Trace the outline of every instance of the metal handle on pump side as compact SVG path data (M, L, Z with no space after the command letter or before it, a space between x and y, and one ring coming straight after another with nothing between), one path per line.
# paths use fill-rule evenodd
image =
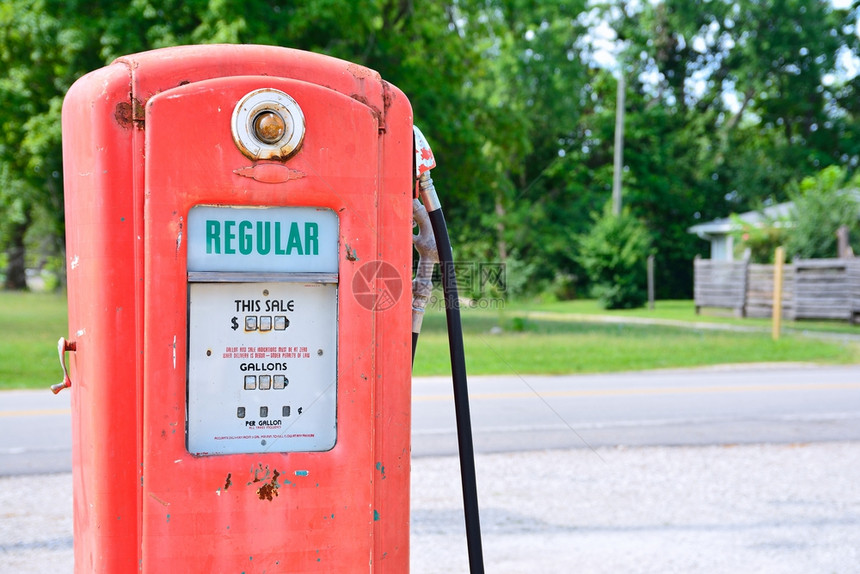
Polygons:
M67 351L72 352L76 351L76 342L67 340L62 336L58 341L58 349L59 359L63 374L63 380L59 383L50 386L52 393L57 394L63 389L71 387L71 380L69 376L65 358L65 354Z

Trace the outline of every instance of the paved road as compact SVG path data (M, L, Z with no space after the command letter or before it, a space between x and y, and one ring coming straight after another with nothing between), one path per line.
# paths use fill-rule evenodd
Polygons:
M594 448L602 446L699 445L749 443L785 443L860 440L860 366L761 365L754 367L724 367L581 376L510 376L472 377L469 382L475 449L479 452L525 451L549 448ZM425 378L414 381L413 451L417 456L454 454L457 450L450 380L442 378Z
M738 572L776 572L788 574L860 572L860 481L856 480L860 459L860 367L782 367L777 368L716 369L575 377L472 377L471 384L475 429L485 562L489 573L514 574L533 572L643 573L688 572L723 574ZM413 574L467 572L457 457L427 455L450 452L453 438L449 380L421 379L414 381L416 458L412 470L411 556ZM0 478L0 572L31 574L72 572L71 475L38 473ZM35 393L0 393L0 468L31 473L47 460L68 468L68 396L53 397L46 391ZM718 445L623 448L602 445L664 444ZM761 441L786 444L719 445Z
M0 476L66 472L71 470L71 438L70 393L66 391L54 396L47 387L43 390L29 391L0 391Z
M783 443L860 440L860 366L827 366L791 365L787 366L729 367L581 376L486 376L469 378L476 451L483 453L563 448L591 448L620 445L704 445L734 443ZM13 391L0 393L0 475L31 474L70 471L69 392L55 396L46 391ZM450 379L441 378L418 378L414 380L413 453L415 457L456 454L455 424Z

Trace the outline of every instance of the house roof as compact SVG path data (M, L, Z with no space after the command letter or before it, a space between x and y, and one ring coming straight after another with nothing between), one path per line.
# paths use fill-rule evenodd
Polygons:
M744 222L754 225L758 224L767 219L776 219L782 217L788 216L793 206L793 202L785 202L766 207L759 211L750 211L738 215L738 218ZM694 233L701 237L705 238L715 235L725 235L730 233L738 228L737 222L731 217L721 218L692 226L686 230L690 233Z

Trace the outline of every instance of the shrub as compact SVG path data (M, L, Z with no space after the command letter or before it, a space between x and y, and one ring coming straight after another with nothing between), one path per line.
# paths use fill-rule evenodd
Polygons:
M736 214L732 214L731 218L737 229L732 233L735 239L735 257L740 260L744 252L749 249L751 262L765 264L774 262L774 254L777 247L784 245L792 224L788 218L782 217L768 217L764 215L761 222L751 223L744 221ZM760 212L764 214L764 209Z
M789 233L786 248L790 256L803 259L837 257L837 243L836 232L841 225L848 226L850 235L857 239L860 204L857 199L857 181L846 181L846 172L837 166L829 166L813 177L804 178L799 186L789 190L789 195L795 204L792 213L793 226Z
M645 226L625 208L619 216L612 214L610 204L606 204L602 214L592 213L594 224L589 232L576 238L578 251L576 259L585 271L590 281L592 293L603 307L607 309L633 308L641 306L647 301L647 288L646 263L651 245L651 238Z

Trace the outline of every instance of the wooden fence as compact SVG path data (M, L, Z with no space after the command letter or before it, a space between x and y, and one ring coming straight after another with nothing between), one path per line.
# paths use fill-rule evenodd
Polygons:
M750 264L748 272L749 276L749 284L746 295L745 304L745 316L756 318L768 318L772 316L773 306L774 272L774 265L766 264ZM794 305L795 269L793 265L783 265L782 317L791 320L795 318Z
M731 262L715 261L701 259L697 256L694 262L694 297L697 315L702 307L732 308L739 317L744 315L747 284L748 261Z
M787 319L832 319L856 322L860 319L860 258L797 260L792 264L784 266L782 316ZM723 262L698 259L694 261L694 295L697 314L704 307L731 308L739 316L758 317L763 318L772 316L774 265L752 264L747 261Z

